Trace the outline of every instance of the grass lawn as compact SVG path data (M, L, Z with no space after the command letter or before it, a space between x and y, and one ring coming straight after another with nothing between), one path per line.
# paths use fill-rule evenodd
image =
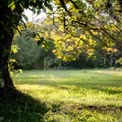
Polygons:
M38 110L34 109L34 107L36 103L32 104L32 109L26 109L30 106L28 106L29 101L25 101L26 103L23 109L20 108L20 112L13 114L19 119L16 119L16 122L122 122L122 70L114 70L110 69L112 70L47 70L41 71L37 70L27 71L23 71L23 73L16 78L15 79L14 78L17 89L37 100L41 103L43 103L46 107L45 109L43 106L42 110ZM41 111L45 110L46 109L47 109L45 113L41 115ZM15 122L11 120L10 120L10 122ZM2 119L4 120L4 116ZM11 109L13 109L12 106Z

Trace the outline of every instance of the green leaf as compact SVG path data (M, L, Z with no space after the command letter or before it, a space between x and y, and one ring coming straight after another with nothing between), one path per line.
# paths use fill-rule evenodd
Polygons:
M22 9L24 9L23 5L21 3L19 4Z
M28 21L28 17L24 14L22 14L22 17L27 21Z
M37 12L37 14L38 16L41 12L40 8Z
M42 45L42 41L40 40L38 40L37 43L39 46Z
M40 37L40 40L43 42L44 41L44 37Z
M40 37L40 40L37 41L37 44L40 45L45 44L43 43L44 41L44 37Z
M13 2L7 6L10 8L11 8L12 12L16 7L15 2Z
M31 38L35 38L37 35L37 33L36 32L32 32L31 36L33 37Z
M47 2L45 2L45 6L52 11L53 9L51 4Z
M19 69L19 71L22 75L22 69Z

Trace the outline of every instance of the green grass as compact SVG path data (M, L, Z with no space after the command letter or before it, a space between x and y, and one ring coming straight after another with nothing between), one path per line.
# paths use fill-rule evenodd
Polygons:
M25 92L32 96L45 101L46 102L53 102L51 103L58 102L70 102L83 104L92 105L103 105L118 106L122 106L122 72L106 70L100 71L102 70L72 70L67 71L61 70L63 71L24 71L22 75L19 76L16 80L16 84L18 88L24 92Z
M41 109L40 111L32 110L32 114L31 115L31 111L29 111L18 119L19 121L17 122L28 122L26 115L28 113L29 113L30 118L29 122L33 122L34 119L35 121L36 122L68 122L122 122L122 70L114 70L110 69L112 70L51 70L45 71L47 70L41 71L37 70L31 71L25 71L15 79L14 78L17 89L28 95L34 99L38 100L41 103L43 103L48 107L41 110L43 111L47 110L47 112L44 112L43 117L41 115L40 120L38 115L40 115ZM23 114L24 107L22 110L21 110ZM28 104L28 100L27 102L25 101L26 104ZM16 113L15 117L19 115L17 114Z
M104 70L58 70L40 71L36 70L38 71L24 71L23 74L18 77L15 82L18 89L41 101L48 103L51 107L50 111L45 116L45 120L52 121L56 120L57 122L59 121L63 122L78 121L91 122L98 121L96 122L102 121L111 122L118 121L122 121L122 109L121 111L122 105L122 71Z

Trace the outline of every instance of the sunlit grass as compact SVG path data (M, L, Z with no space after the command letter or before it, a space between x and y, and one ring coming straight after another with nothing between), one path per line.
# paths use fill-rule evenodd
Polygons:
M31 96L52 106L50 110L44 117L46 121L53 122L54 120L57 122L71 122L69 121L76 122L74 121L79 122L81 121L86 122L113 122L117 121L118 122L122 120L122 70L53 70L43 71L36 70L32 71L23 71L23 74L19 75L15 81L16 87L23 92Z
M89 105L94 105L94 104L99 106L99 105L103 106L101 105L119 106L122 106L122 89L118 88L95 88L97 89L93 88L90 89L86 88L82 88L75 86L68 86L64 85L60 86L53 86L53 87L42 85L17 85L18 89L19 89L28 94L32 96L37 98L46 102L52 102L50 103L59 102L69 102L82 104Z

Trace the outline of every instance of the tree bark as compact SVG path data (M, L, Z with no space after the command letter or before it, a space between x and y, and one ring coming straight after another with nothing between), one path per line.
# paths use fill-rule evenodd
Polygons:
M13 37L13 33L12 35L6 34L5 37L4 36L0 43L0 69L2 82L4 82L5 86L9 86L13 87L14 86L11 78L9 73L8 64L9 58L11 47Z
M21 7L16 6L16 8L13 12L4 2L0 2L0 89L4 89L1 87L8 88L14 88L14 85L11 77L10 77L8 64L9 60L9 57L11 49L12 42L14 35L14 30L17 25L18 25L20 18L21 20L21 16L23 9L22 11ZM17 5L19 5L18 3Z
M8 68L8 64L10 52L11 48L12 42L14 35L13 29L14 29L12 24L10 20L11 10L6 6L4 6L0 8L0 79L1 84L4 84L4 87L14 87L14 85L10 76Z

